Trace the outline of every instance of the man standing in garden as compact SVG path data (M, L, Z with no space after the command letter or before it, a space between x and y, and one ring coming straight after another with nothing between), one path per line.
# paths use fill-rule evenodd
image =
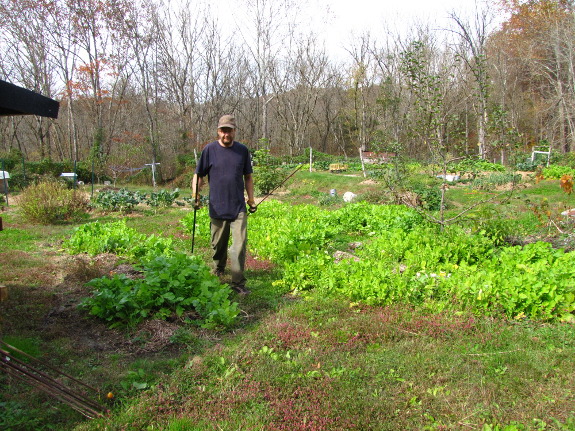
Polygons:
M247 223L246 202L244 196L244 188L247 193L247 202L250 212L255 212L257 208L254 199L253 173L251 157L249 151L246 146L234 140L237 126L233 115L224 115L219 119L217 132L218 140L210 143L203 149L192 182L193 197L196 207L199 203L199 193L207 174L209 186L209 211L211 230L211 243L213 251L213 263L215 272L219 277L223 276L227 260L230 232L232 237L232 245L230 249L232 288L240 294L249 294L244 273L247 239Z

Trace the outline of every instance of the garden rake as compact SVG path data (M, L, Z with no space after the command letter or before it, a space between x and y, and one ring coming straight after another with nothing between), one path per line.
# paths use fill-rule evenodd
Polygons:
M258 206L264 201L274 192L286 183L295 173L299 171L299 170L304 165L300 163L296 169L289 175L278 185L271 191L264 196L255 206L250 208L250 213L254 213L257 209Z

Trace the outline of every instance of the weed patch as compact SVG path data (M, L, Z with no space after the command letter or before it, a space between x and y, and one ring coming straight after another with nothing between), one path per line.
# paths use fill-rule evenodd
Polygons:
M77 220L84 216L88 208L88 199L83 193L76 190L71 190L61 183L54 181L42 182L36 185L32 185L23 191L19 198L19 205L24 218L31 222L43 224L52 224L59 223L70 220Z

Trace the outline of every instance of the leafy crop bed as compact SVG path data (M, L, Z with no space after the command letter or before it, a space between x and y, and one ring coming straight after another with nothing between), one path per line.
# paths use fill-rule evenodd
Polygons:
M450 226L443 230L423 220L415 211L403 206L378 206L362 203L350 205L335 211L327 211L311 206L292 206L275 202L269 204L250 219L251 227L250 245L257 254L282 265L284 270L282 279L276 282L277 287L293 291L318 290L327 295L339 296L373 305L404 303L424 306L434 310L470 310L481 314L519 319L525 317L533 319L573 321L575 306L575 253L553 249L548 243L540 242L523 246L496 247L492 240L480 233L472 234L458 227ZM336 249L348 251L348 244L361 237L361 245L346 259L337 262L333 256Z
M111 327L120 326L134 326L146 318L165 319L174 314L180 318L190 311L201 316L203 327L232 324L238 313L237 303L232 303L228 298L231 292L229 286L220 284L218 278L210 273L210 269L200 257L188 255L173 249L171 240L165 238L144 235L126 226L125 219L120 221L106 224L96 222L80 226L63 245L72 253L86 253L94 255L101 253L115 253L136 261L142 273L142 278L130 278L123 274L117 274L92 280L88 285L94 289L94 295L85 300L82 304L90 313L111 323Z

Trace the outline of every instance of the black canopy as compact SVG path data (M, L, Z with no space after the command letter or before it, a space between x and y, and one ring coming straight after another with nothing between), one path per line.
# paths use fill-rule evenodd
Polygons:
M59 109L59 102L26 89L4 81L0 79L0 116L25 115L36 115L53 118L57 118Z

